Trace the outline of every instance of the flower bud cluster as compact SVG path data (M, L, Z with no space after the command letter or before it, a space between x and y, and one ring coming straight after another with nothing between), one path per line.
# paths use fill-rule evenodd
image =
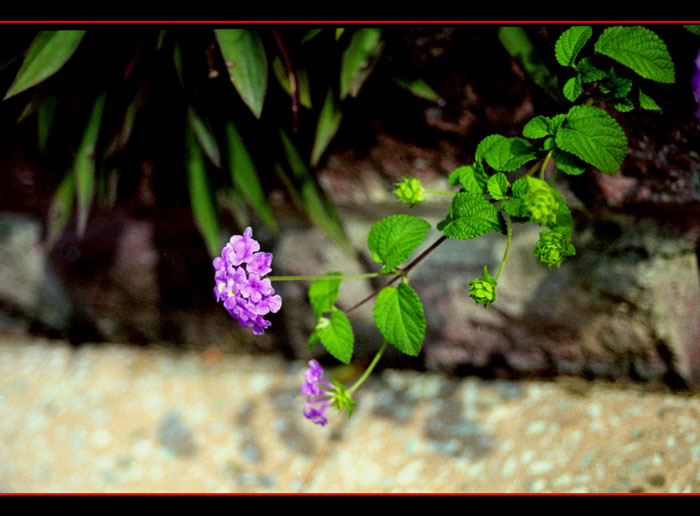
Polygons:
M470 296L475 302L475 304L483 304L485 308L495 301L497 296L497 281L489 275L485 266L481 279L480 278L470 281L469 285L470 287L468 291Z
M528 192L523 196L522 201L523 210L533 223L548 226L553 225L556 221L556 214L559 207L559 202L555 190L544 181L538 180L533 178L529 178L528 185Z
M397 188L393 191L398 196L399 200L407 204L411 207L425 200L424 190L418 178L406 178L400 183L398 183Z
M554 230L548 230L540 233L540 237L532 253L540 257L540 264L547 265L550 269L554 266L559 267L565 258L575 254L575 249L570 240L570 235Z

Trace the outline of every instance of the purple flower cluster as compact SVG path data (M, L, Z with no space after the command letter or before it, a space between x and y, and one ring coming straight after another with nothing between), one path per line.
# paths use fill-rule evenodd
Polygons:
M324 370L316 360L309 360L309 366L304 374L305 383L302 385L300 390L302 394L307 396L307 400L303 412L305 417L322 426L326 425L328 420L324 414L328 407L332 402L332 397L330 392L323 389L320 387L327 387L333 390L333 386L330 382L321 379ZM313 406L321 403L320 407Z
M213 260L215 271L215 286L214 291L217 302L222 301L229 314L244 327L251 328L254 334L261 335L271 323L263 318L269 312L275 313L280 309L282 301L280 296L276 295L269 278L263 278L271 269L272 253L260 252L260 245L252 236L252 229L248 226L242 235L233 235L222 250L221 255Z
M700 50L695 60L696 71L691 79L691 84L695 98L699 105L699 107L696 112L696 116L700 124Z

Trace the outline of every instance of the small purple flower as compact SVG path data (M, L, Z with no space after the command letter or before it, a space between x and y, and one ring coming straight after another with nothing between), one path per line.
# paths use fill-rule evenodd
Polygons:
M698 110L696 112L696 116L700 123L700 50L695 60L696 71L691 79L691 84L696 102L698 102L699 106Z
M228 312L234 318L244 327L250 328L254 334L261 335L271 323L262 317L270 312L275 313L280 309L282 301L280 296L276 295L269 278L262 278L271 271L272 253L260 252L260 245L252 236L252 229L248 226L242 235L234 235L224 247L220 256L212 260L215 271L215 284L214 291L217 302L221 301Z
M309 365L304 375L305 381L300 390L302 394L308 396L303 411L304 416L309 419L314 423L323 426L327 425L327 420L325 412L332 402L331 392L322 388L323 386L333 390L333 385L329 382L321 378L323 374L323 370L319 363L315 360L309 360ZM315 407L318 403L321 407Z

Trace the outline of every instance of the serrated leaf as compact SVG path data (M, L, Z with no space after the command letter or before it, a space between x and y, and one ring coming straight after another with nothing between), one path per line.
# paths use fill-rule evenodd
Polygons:
M227 139L228 163L233 184L243 195L245 200L262 220L268 228L275 232L279 229L273 212L268 202L253 160L243 140L233 122L230 118L225 124L225 134Z
M556 148L552 152L552 157L557 168L568 175L579 175L585 171L585 164L580 159L573 155L560 149Z
M387 217L374 224L371 229L368 236L368 247L374 259L384 265L381 272L387 272L404 262L411 254L425 239L430 228L430 223L420 218L405 214L400 214Z
M662 111L661 107L650 97L644 93L639 88L639 103L640 107L646 110L658 111Z
M682 26L688 31L698 36L700 36L700 25L696 24L687 24Z
M575 61L579 53L593 34L591 26L575 26L566 30L558 39L555 45L555 56L557 60L562 66L571 67L575 67Z
M86 31L82 30L60 30L56 31L40 31L32 42L28 50L15 79L5 95L5 100L40 83L60 70L76 51Z
M641 26L617 26L607 28L598 39L595 44L595 51L609 57L630 68L644 78L664 83L671 83L675 82L674 66L665 44L653 31Z
M583 83L588 83L600 80L606 76L606 72L598 68L592 64L591 58L586 57L586 58L581 59L577 66L578 73Z
M232 83L239 94L256 118L260 118L266 93L268 73L266 55L260 38L255 31L246 29L216 29L215 34Z
M577 74L576 76L570 78L565 84L562 91L564 95L570 102L574 102L578 98L581 93L582 85L581 77Z
M209 255L213 258L221 252L219 226L217 216L215 199L208 183L205 160L201 150L191 130L188 129L186 143L188 155L187 160L187 175L190 201L195 221L205 242Z
M401 283L396 287L386 287L379 292L373 314L377 327L385 339L407 355L416 356L420 353L425 336L426 324L422 303L416 292L407 283Z
M487 184L487 188L493 199L498 200L503 199L507 197L507 190L509 186L508 180L505 174L500 172L490 177Z
M634 109L634 105L632 101L626 98L616 99L610 101L610 103L617 111L622 112L628 112Z
M481 166L476 163L473 165L468 165L459 167L449 174L448 182L452 186L459 184L463 187L466 192L481 194L486 192L486 185L488 180L488 176Z
M96 168L96 149L104 108L106 94L102 94L94 103L90 117L74 161L75 186L76 190L78 219L78 234L83 235L86 225L91 203L94 195Z
M475 153L475 161L480 162L484 159L485 154L489 151L490 148L506 139L503 135L497 134L493 134L483 138L477 146Z
M442 229L446 237L460 239L472 239L492 231L504 231L503 221L496 207L481 195L464 192L455 195L448 216L438 229Z
M571 153L600 170L607 173L615 173L619 168L627 153L627 140L624 132L617 122L601 108L580 105L573 107L569 110L565 124L556 134L556 145L561 149Z
M316 166L325 151L338 130L342 116L342 112L338 102L333 93L332 89L329 89L319 116L311 156L311 165Z
M497 140L492 140L493 143L482 153L483 158L493 169L503 172L509 172L517 169L537 157L538 148L526 140L519 138L502 138Z
M522 211L522 203L521 199L517 198L511 198L501 203L500 208L506 213L512 217L525 217L525 215Z
M518 179L513 183L511 192L513 198L521 198L528 193L529 189L529 185L527 176Z
M327 317L328 324L316 329L314 333L320 340L327 351L334 357L343 363L348 364L352 358L354 343L354 334L350 323L345 313L340 310L334 310L329 320Z
M361 28L354 33L348 46L344 52L341 61L340 90L340 99L344 100L347 96L356 97L365 81L374 68L383 48L383 43L381 39L381 29L373 28Z
M335 275L341 275L337 271L325 274L332 277L325 279L320 279L316 280L309 286L308 295L312 307L317 318L321 317L323 313L332 311L339 294L339 289L342 279L338 278L331 278Z
M542 116L536 116L529 121L523 128L523 136L527 138L534 139L545 137L551 134L550 129L550 121L548 117Z

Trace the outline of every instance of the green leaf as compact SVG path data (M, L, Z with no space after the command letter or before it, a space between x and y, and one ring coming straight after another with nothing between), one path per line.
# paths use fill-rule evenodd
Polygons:
M551 154L557 168L568 175L579 175L585 171L585 164L580 159L573 155L560 149L555 148Z
M361 28L354 33L349 44L342 57L341 64L340 87L340 100L345 99L347 95L356 97L365 81L374 68L383 48L383 43L381 39L382 30L375 28Z
M485 155L492 147L506 139L507 138L499 134L493 134L485 137L481 140L477 146L475 153L475 161L479 162L483 161Z
M570 78L565 84L562 91L564 95L570 102L574 102L578 98L581 93L582 85L581 77L577 74L576 76Z
M380 272L388 272L405 261L411 254L425 239L430 228L430 223L420 218L405 214L397 214L383 219L373 225L368 236L368 246L374 260L385 265Z
M37 114L37 122L38 144L39 149L42 153L45 151L48 139L52 131L54 121L57 108L58 100L56 96L52 96L44 103L39 108Z
M555 44L555 56L557 60L562 66L571 67L575 67L575 61L579 53L593 34L591 26L574 26L564 31Z
M205 154L217 168L221 168L221 154L215 138L212 133L211 128L207 123L199 117L192 107L188 107L187 115L188 121L199 143Z
M561 100L561 94L558 89L557 80L546 66L530 41L526 33L522 27L500 27L498 34L499 39L503 45L510 54L523 68L533 81L557 101Z
M519 138L507 138L503 137L499 139L490 139L491 144L486 150L482 152L483 157L490 167L498 171L505 172L509 172L517 169L537 157L538 148L526 140Z
M688 31L698 36L700 36L700 25L696 24L687 24L682 26Z
M394 77L393 80L397 85L407 90L415 96L438 104L444 102L444 101L437 92L429 86L426 82L421 79L409 79L401 77Z
M674 66L665 44L653 31L641 26L617 26L607 28L598 39L595 44L595 51L607 56L630 68L644 78L664 83L671 83L675 82Z
M653 99L647 95L643 93L641 89L639 89L639 103L640 107L646 110L657 111L661 112L662 110L660 106Z
M402 352L411 356L416 356L420 353L425 336L426 324L422 303L416 292L407 283L401 283L396 287L386 287L379 292L373 313L377 327L384 337L389 342Z
M213 193L210 189L207 179L205 159L191 130L188 130L186 139L187 153L187 171L190 200L195 221L204 239L209 255L213 258L221 252L219 226L216 211L216 204Z
M512 217L521 218L527 217L526 216L522 209L522 203L521 199L517 198L511 198L501 203L500 208L506 213Z
M627 153L627 140L624 132L617 122L601 108L580 105L573 107L569 110L565 124L556 134L556 145L561 149L575 155L584 161L604 172L612 174L618 170Z
M276 219L266 197L256 168L243 140L230 118L225 124L225 133L228 145L228 164L234 186L241 191L247 203L252 207L268 228L275 232L279 229Z
M444 231L445 237L461 239L472 239L492 231L504 231L504 223L496 207L481 195L463 192L455 195L448 216L437 228Z
M320 318L315 331L311 335L309 341L309 346L319 339L328 352L334 357L343 363L348 364L352 358L354 342L354 334L350 323L346 315L340 310L334 310L330 318Z
M76 188L78 217L78 231L80 235L84 234L91 203L94 195L96 168L96 146L103 113L106 94L102 94L94 103L91 115L84 133L74 161L75 184Z
M523 136L532 139L536 139L548 136L552 134L550 131L550 118L543 116L536 116L529 121L523 128Z
M313 223L321 229L343 249L349 256L354 256L355 252L348 240L342 225L331 202L319 187L314 177L311 173L306 163L301 157L285 131L280 128L280 137L283 147L284 154L292 172L291 178L287 176L283 168L277 167L278 172L292 193L300 203Z
M227 67L230 79L242 99L256 117L260 118L266 93L268 72L266 55L260 38L255 31L246 29L216 29L215 33L221 52Z
M605 71L598 68L592 64L591 58L586 57L581 60L577 65L577 69L583 83L588 83L598 81L602 79L607 75Z
M451 186L459 184L463 187L466 192L481 194L486 192L486 186L488 179L488 177L482 166L477 163L473 165L461 166L454 170L449 176L448 181Z
M310 110L312 106L309 86L308 75L305 69L296 69L294 72L299 103L306 108ZM273 72L279 84L291 98L293 95L290 77L280 57L275 55L272 65Z
M342 118L342 112L338 102L333 93L332 89L329 89L319 116L311 156L311 165L315 167L330 143L330 142L337 132Z
M301 41L301 44L305 43L309 41L322 32L323 29L310 29L304 36Z
M330 278L328 279L320 279L316 280L309 286L308 295L311 304L317 318L321 317L323 313L332 311L337 300L342 279L338 278ZM340 275L338 271L325 274L329 276Z
M27 51L26 56L15 79L3 99L7 99L38 84L54 74L71 58L81 41L86 31L82 30L59 30L57 31L40 31L34 39Z
M61 182L55 192L47 216L47 248L51 248L60 234L66 226L72 212L76 193L75 186L75 174L69 172L65 174Z
M500 172L489 178L487 186L488 190L494 200L499 200L503 199L507 197L507 190L509 186L508 180L505 174Z

